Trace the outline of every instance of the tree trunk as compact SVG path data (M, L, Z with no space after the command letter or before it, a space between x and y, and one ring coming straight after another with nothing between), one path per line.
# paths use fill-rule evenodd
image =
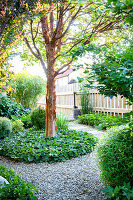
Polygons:
M55 86L54 69L54 63L51 63L50 61L50 66L48 63L48 70L47 83L46 92L47 90L46 99L46 123L45 132L46 136L53 137L57 136L56 135L56 128L57 130L56 125L56 93Z

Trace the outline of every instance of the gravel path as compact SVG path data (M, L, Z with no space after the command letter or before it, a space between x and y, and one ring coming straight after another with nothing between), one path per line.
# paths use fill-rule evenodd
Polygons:
M38 164L31 163L29 164L25 163L15 162L9 159L0 156L0 163L8 168L10 167L14 170L16 170L16 173L20 175L23 180L32 182L38 189L39 191L38 199L41 200L102 200L106 199L104 195L100 190L104 187L99 179L99 170L97 165L95 161L95 150L92 153L81 157L72 159L65 162L60 162L52 164L46 163L36 163ZM70 122L69 127L72 129L81 130L93 133L96 137L100 138L104 132L98 131L94 129L87 126L78 124L75 122Z

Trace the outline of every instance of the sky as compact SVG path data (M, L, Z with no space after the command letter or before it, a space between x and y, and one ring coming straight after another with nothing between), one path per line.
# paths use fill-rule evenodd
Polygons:
M16 56L10 61L14 67L13 66L13 70L17 73L22 72L24 70L30 74L34 76L40 76L45 79L46 79L45 73L44 72L42 66L38 64L38 63L33 66L25 66L23 60L22 62L19 56Z
M46 80L46 77L43 69L41 65L41 64L38 63L32 66L26 66L23 60L22 62L21 59L19 55L18 55L16 56L11 60L10 61L14 67L13 66L13 70L17 73L22 72L24 70L30 74L34 76L40 76L44 79ZM83 57L78 59L79 60L75 63L81 64L83 64L85 67L84 63L92 64L93 62L92 58L89 56L87 55ZM73 63L74 66L76 64L74 63Z

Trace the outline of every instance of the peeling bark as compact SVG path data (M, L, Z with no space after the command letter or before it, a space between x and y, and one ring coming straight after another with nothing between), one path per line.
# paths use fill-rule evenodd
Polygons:
M52 137L56 136L56 96L55 85L55 81L53 77L52 79L50 75L51 73L50 71L47 82L47 86L46 103L46 125L45 132L46 136Z

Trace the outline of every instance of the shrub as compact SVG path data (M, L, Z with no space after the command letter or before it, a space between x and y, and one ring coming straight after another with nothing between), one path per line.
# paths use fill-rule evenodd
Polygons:
M8 118L4 117L0 117L0 138L4 138L8 136L9 136L12 131L12 126L11 122Z
M0 142L0 153L1 155L5 155L15 159L16 160L30 162L43 162L43 161L51 163L54 162L63 161L89 153L92 151L97 141L92 134L86 132L71 130L57 130L57 136L53 138L49 137L46 137L44 132L42 131L34 131L30 129L29 129L22 132L20 132L14 135L13 134L11 138L6 138L6 139Z
M119 127L112 127L105 136L104 139L99 142L97 149L98 160L101 171L101 176L103 181L107 184L113 187L118 186L123 186L124 182L126 183L130 182L132 186L133 182L133 140L132 127L125 126L121 126Z
M16 120L12 122L12 132L15 133L20 132L18 131L23 131L24 129L23 125L24 125L21 120Z
M7 96L0 96L0 116L5 117L7 117L11 119L12 118L11 116L13 115L18 118L21 118L19 117L25 114L28 114L29 113L29 109L25 109L21 104L17 104L16 102L9 100L11 99Z
M45 129L45 123L46 119L45 110L43 108L39 107L37 108L31 112L31 121L34 126L38 129Z
M37 199L34 195L33 190L37 192L37 189L30 183L29 182L27 183L22 180L21 179L19 176L17 176L13 170L8 170L4 167L1 164L0 166L0 175L6 179L7 179L10 184L6 185L2 188L0 188L0 199L3 200L26 200L24 199L31 200L37 200Z
M41 77L37 76L32 76L28 74L21 73L20 75L20 73L13 77L15 78L13 79L12 80L14 87L14 89L11 94L12 97L16 99L14 100L18 103L21 103L24 107L28 107L32 108L36 106L37 100L40 95L45 93L45 83L43 79Z
M57 129L68 129L68 121L66 117L62 115L57 115L56 126L57 124Z
M125 124L129 122L130 120L130 118L128 117L124 118L120 118L103 114L99 114L95 113L96 114L86 114L78 117L80 118L77 119L77 123L78 121L79 123L89 125L94 126L100 130L112 127L113 126Z
M31 119L31 113L27 115L23 115L20 119L23 123L24 124L24 128L31 128L33 125Z

